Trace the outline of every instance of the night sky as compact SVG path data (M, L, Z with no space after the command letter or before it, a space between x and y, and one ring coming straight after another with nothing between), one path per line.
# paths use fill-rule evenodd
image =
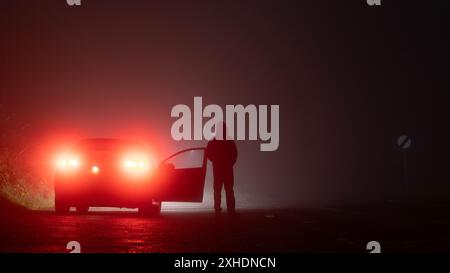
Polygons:
M3 132L20 130L20 138L32 146L26 154L28 166L49 176L50 160L57 150L86 137L127 137L144 141L160 159L184 147L204 146L206 141L175 142L171 139L170 128L174 120L170 115L172 107L181 103L193 107L193 96L202 96L204 104L280 105L280 146L276 152L260 152L259 141L238 141L239 156L235 177L238 206L252 207L316 205L390 198L407 186L426 196L428 192L449 196L448 175L449 104L448 12L439 1L383 1L382 7L369 7L364 0L340 1L122 1L82 0L82 7L69 7L64 0L19 1L0 1L0 119ZM409 185L402 184L402 154L395 143L401 134L411 135L414 143L408 153ZM2 138L2 147L14 146L17 138L11 135ZM207 183L213 183L209 173Z

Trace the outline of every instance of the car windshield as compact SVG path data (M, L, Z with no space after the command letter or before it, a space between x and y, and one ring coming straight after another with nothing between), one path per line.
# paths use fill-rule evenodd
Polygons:
M74 150L81 151L89 152L108 153L118 153L122 152L126 150L145 150L145 148L142 144L132 141L128 140L110 139L91 139L87 140L84 140L75 145Z

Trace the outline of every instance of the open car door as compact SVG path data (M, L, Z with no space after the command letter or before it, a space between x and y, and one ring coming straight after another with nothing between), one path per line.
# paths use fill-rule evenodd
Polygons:
M158 199L161 201L176 202L202 202L204 189L207 161L205 154L205 148L190 148L177 152L161 162L159 168L160 175L158 180Z

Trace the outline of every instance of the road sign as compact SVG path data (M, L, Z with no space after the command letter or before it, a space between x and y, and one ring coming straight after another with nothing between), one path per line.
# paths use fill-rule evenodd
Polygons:
M397 144L402 150L406 150L410 148L412 144L412 141L410 137L406 135L403 135L399 137L397 141Z

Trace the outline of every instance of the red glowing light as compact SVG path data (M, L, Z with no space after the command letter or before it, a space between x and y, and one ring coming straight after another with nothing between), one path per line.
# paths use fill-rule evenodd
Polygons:
M97 174L100 172L100 168L97 166L93 166L91 169L92 173Z
M60 156L56 161L56 165L58 169L62 170L73 169L77 169L80 165L80 160L75 156Z
M129 174L136 175L141 175L148 174L152 172L154 168L154 163L153 159L149 156L144 154L134 153L132 153L125 156L125 160L122 162L122 166L125 172Z

